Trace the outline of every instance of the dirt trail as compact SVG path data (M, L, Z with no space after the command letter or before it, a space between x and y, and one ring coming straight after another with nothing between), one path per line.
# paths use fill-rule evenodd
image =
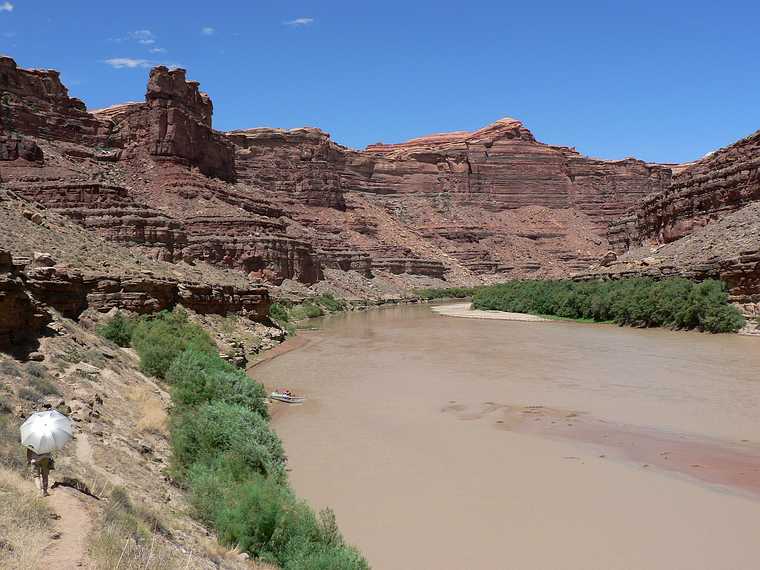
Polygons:
M84 497L78 492L68 488L58 487L52 490L47 501L52 510L61 517L56 522L54 532L60 533L60 538L53 541L46 551L39 567L48 567L63 570L92 567L87 552L87 541L92 529L91 515L87 508Z

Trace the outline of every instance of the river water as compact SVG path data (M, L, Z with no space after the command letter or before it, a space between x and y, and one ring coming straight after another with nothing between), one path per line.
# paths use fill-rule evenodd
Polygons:
M251 374L270 388L286 386L308 397L302 406L274 405L274 424L288 451L293 486L317 509L332 506L347 540L360 548L375 569L711 569L760 568L760 344L758 339L560 322L519 322L452 318L435 314L426 306L408 306L323 319L319 331L302 333L307 344L251 369Z

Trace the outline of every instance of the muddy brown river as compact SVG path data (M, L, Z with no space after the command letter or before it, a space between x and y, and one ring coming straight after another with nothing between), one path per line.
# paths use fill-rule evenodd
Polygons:
M300 334L302 346L253 368L250 373L269 387L288 387L308 397L305 405L274 404L275 427L285 443L295 490L317 509L332 506L347 540L359 547L376 570L553 569L669 569L739 570L760 568L760 340L732 335L713 335L558 322L519 322L454 318L435 314L427 306L410 306L332 317L321 322L319 331Z

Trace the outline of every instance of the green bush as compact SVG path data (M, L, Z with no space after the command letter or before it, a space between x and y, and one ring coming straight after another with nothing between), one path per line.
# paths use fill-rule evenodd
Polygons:
M158 377L163 378L176 357L186 349L192 348L198 351L213 354L217 354L217 348L210 336L199 326L189 322L186 311L180 308L175 308L173 312L163 311L152 317L140 319L134 328L132 336L132 345L140 357L141 369L147 374Z
M324 313L320 306L316 305L311 301L304 301L302 304L292 307L289 312L291 320L296 321L322 316Z
M269 310L269 317L276 322L283 324L289 322L289 316L287 308L283 305L279 303L272 303Z
M334 516L324 514L318 519L307 505L297 500L289 490L271 479L256 477L240 485L216 515L216 527L221 539L230 544L238 544L244 550L255 553L262 560L280 565L284 570L368 570L368 564L355 549L346 546L335 525Z
M135 321L126 317L119 311L106 323L97 328L97 333L121 347L126 347L130 346L135 323Z
M526 313L606 322L610 321L623 325L646 327L667 327L677 329L696 329L711 332L734 332L743 326L744 318L729 301L725 286L721 281L709 280L697 283L681 278L671 278L658 281L648 278L633 278L610 281L576 282L568 280L546 281L515 281L478 289L473 296L473 307L479 309Z
M251 473L269 474L281 479L284 472L285 457L280 438L270 429L266 420L259 414L239 405L222 402L213 402L172 417L170 422L173 454L176 469L180 474L197 462L211 464L220 456L225 456L230 461L240 460Z
M244 371L235 367L222 359L216 354L200 351L194 348L188 348L174 359L164 378L172 385L171 391L173 404L179 408L196 407L209 402L216 401L239 405L257 413L263 417L268 418L268 410L266 402L266 392L263 386L249 378Z
M345 310L346 304L343 300L335 298L331 293L325 293L315 298L314 301L315 303L324 309L329 312L339 312Z
M344 544L331 513L324 514L319 518L303 503L297 500L288 487L285 466L286 460L280 439L269 426L264 388L238 369L221 359L211 338L199 327L189 322L186 312L179 309L136 320L130 340L140 357L142 369L149 374L163 378L170 384L173 404L170 419L173 473L188 488L190 501L197 518L215 528L221 541L230 546L238 546L256 558L277 564L285 570L367 570L368 565L356 550ZM117 515L126 522L135 522L134 507L116 493ZM323 309L310 302L290 310L298 316L319 316ZM283 306L275 304L270 314L273 319L289 324L291 316Z

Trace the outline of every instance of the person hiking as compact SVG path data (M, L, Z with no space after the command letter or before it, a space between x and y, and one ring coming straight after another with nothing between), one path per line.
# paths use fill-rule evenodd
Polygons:
M56 410L46 410L31 414L20 427L20 443L27 448L27 462L32 466L37 487L41 490L44 496L48 496L48 472L54 468L54 463L50 453L63 448L73 437L73 427L70 419Z
M27 447L27 461L32 467L35 483L38 489L42 492L43 496L49 496L48 487L49 472L53 467L53 461L51 453L46 453L38 454Z

